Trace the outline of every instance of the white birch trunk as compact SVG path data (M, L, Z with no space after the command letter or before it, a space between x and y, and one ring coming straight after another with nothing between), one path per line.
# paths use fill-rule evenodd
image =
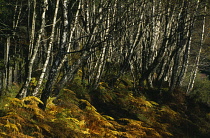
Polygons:
M35 88L33 93L31 94L34 96L38 96L38 93L42 84L44 78L46 74L47 67L49 63L51 55L51 51L54 40L55 32L55 28L57 17L58 10L59 6L59 1L61 0L57 0L56 2L56 6L55 10L54 15L52 26L51 37L50 35L50 40L47 51L47 55L44 65L43 64L42 72L39 78L36 88ZM46 5L47 3L49 1L46 1Z
M186 94L189 95L192 90L194 86L195 80L197 74L200 61L200 57L201 55L202 49L204 42L205 29L206 23L206 16L204 15L203 19L202 32L201 36L200 45L197 57L196 58L196 59L193 71L192 71L190 79L187 90ZM204 11L206 15L207 8L206 4L205 7Z
M78 6L77 11L75 17L75 18L72 28L70 26L70 31L69 29L70 33L69 40L69 44L67 46L67 50L66 51L67 53L71 52L72 44L73 40L73 36L75 32L76 26L77 28L78 20L79 13L81 9L81 2L80 0ZM67 59L67 57L69 56L65 55L60 64L58 68L58 71L61 69L64 63Z
M40 108L45 109L46 107L47 100L51 94L52 90L53 85L54 86L57 76L59 72L58 71L59 66L62 61L62 60L65 56L64 53L66 49L67 43L68 30L67 29L69 24L68 19L68 0L64 0L62 1L63 15L62 13L63 19L63 25L62 36L60 45L59 50L54 61L52 62L54 62L50 70L47 82L46 81L46 85L42 93L41 98L41 99L44 104L39 104Z
M10 45L10 41L11 37L9 36L7 36L7 40L4 50L4 68L3 79L3 83L2 81L3 85L2 84L3 87L1 88L6 89L8 88L9 72L9 55Z
M19 98L23 98L27 96L28 95L27 91L31 80L31 76L33 69L33 65L38 51L40 44L42 36L45 26L45 17L47 8L48 0L45 0L44 2L43 9L42 18L41 29L40 27L38 38L36 42L36 45L35 45L31 56L30 59L28 67L28 71L27 78L21 90L17 96ZM34 0L34 7L36 7L36 0ZM33 33L34 33L33 29L32 32ZM34 17L33 19L35 19ZM34 20L33 22L35 22ZM32 39L34 39L33 37Z
M29 51L28 60L30 60L31 56L32 58L34 43L35 36L36 24L36 15L37 17L36 12L36 0L33 0L33 11L32 22L31 31L30 38Z

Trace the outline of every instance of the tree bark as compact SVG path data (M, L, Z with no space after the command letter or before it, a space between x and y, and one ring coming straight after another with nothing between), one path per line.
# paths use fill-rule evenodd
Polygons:
M206 21L206 15L203 16L203 17L203 20L202 29L201 36L200 45L197 57L196 58L194 68L191 74L191 75L188 86L186 93L188 96L192 90L194 86L195 80L197 74L200 61L201 54L205 38L204 40L205 31ZM205 5L204 12L206 14L207 8L207 5Z
M58 69L60 65L60 64L65 56L66 51L67 39L68 36L67 35L68 21L68 16L67 18L68 12L68 8L67 10L68 5L68 1L67 0L63 0L62 6L63 8L63 28L62 37L59 50L54 62L50 70L49 75L47 80L46 85L43 91L41 97L41 101L45 104L41 104L38 106L42 109L45 109L46 107L47 100L51 94L53 85L55 84L56 76L57 76L59 72L58 73Z
M36 88L35 88L33 93L31 94L34 96L38 96L39 91L43 81L44 77L46 74L47 68L50 60L52 47L54 40L55 32L55 28L56 24L57 16L59 5L60 0L57 0L56 2L56 6L54 14L54 16L53 20L51 33L50 40L47 51L47 55L44 65L42 69L42 72L39 78ZM46 5L47 3L49 1L46 1Z
M30 57L29 62L27 76L26 80L20 91L17 95L16 97L19 98L23 98L27 96L28 94L29 96L28 89L31 79L31 77L33 69L33 65L37 55L38 49L39 49L42 36L45 26L45 17L47 8L47 4L48 0L45 0L43 6L42 21L41 26L39 32L38 38L35 46L33 47L34 36L35 30L35 29L34 27L34 30L32 29L31 45L33 48L33 52L31 53L29 57ZM35 27L35 19L36 21L35 15L36 17L36 0L34 0L34 12L33 23L32 28L33 28L33 26Z

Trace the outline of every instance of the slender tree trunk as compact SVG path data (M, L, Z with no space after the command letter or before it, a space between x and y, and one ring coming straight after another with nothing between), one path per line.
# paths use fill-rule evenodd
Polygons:
M3 79L3 83L2 87L3 89L7 89L8 88L9 76L9 57L10 45L10 41L11 37L9 36L7 36L7 39L6 44L4 48L4 68Z
M44 65L42 69L42 72L39 78L36 88L35 88L33 93L31 94L34 96L38 96L38 93L42 84L44 77L46 73L49 62L51 55L51 51L54 40L55 28L57 16L57 14L59 6L59 1L61 0L57 0L56 3L56 7L55 9L53 21L51 34L50 39L50 40L47 51L47 57L45 61ZM48 2L47 0L46 2Z
M203 19L202 32L201 37L199 51L197 56L196 59L193 71L192 71L188 86L186 94L189 95L192 90L194 86L195 80L197 74L200 61L200 57L201 55L202 49L204 42L205 29L206 23L206 17L204 14ZM205 5L205 10L204 8L205 15L207 10L207 5Z
M45 26L45 18L47 7L48 0L45 0L43 6L42 20L41 27L39 31L38 40L37 38L36 44L33 49L33 51L29 61L27 76L26 80L20 91L16 97L19 98L23 98L27 96L28 94L29 96L28 89L31 79L31 77L33 69L33 65L37 55L38 49L39 49L41 40ZM36 10L36 0L34 0L34 13ZM35 34L33 34L35 30L33 31L32 32L33 36ZM34 39L33 37L30 39ZM35 20L35 18L32 19ZM34 20L33 22L35 22Z
M41 104L38 106L42 109L45 109L46 107L47 100L51 94L53 85L54 85L56 78L56 77L58 74L58 69L62 61L65 56L66 51L67 39L68 17L67 18L68 12L68 8L67 10L68 5L68 1L67 0L63 0L62 7L63 5L63 29L61 42L58 54L57 55L49 73L48 79L45 87L41 96L41 101L45 104Z
M72 80L77 72L78 70L84 62L86 62L89 57L92 53L85 51L79 59L72 65L71 66L67 71L66 73L56 85L55 90L54 88L54 92L55 96L57 96L62 88L67 84L65 83L72 81ZM42 104L41 108L44 109L45 109L46 105L46 102L44 107Z
M70 31L69 40L69 44L67 46L66 51L67 53L71 52L72 45L73 41L73 36L75 32L75 30L78 24L78 19L79 13L81 9L81 2L80 0L78 6L74 21L72 28L70 27L69 33ZM64 57L61 62L58 68L58 70L59 72L62 66L63 66L66 61L68 57L65 53ZM77 48L79 49L78 46Z
M188 34L188 39L186 43L185 49L183 54L182 65L179 76L178 77L176 85L178 86L182 86L183 79L186 73L188 68L189 56L191 45L191 38L192 38L191 34L191 30L192 25L190 25L191 27L189 27Z

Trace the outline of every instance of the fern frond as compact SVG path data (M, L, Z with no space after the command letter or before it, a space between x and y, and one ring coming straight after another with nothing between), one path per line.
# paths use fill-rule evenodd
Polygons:
M41 113L37 111L34 112L34 113L36 117L42 120L43 119L45 119L45 116Z
M42 133L38 132L34 132L31 134L37 138L44 138L44 135Z
M47 101L47 106L54 106L56 105L52 102L57 98L55 97L49 97Z
M86 106L85 109L89 111L96 111L96 108L90 104L87 100L81 99L80 102L80 104L82 104Z
M85 129L87 130L81 130L82 134L89 135L90 135L89 129Z
M176 112L169 107L167 106L162 106L161 110L160 111L164 112L170 115L175 116L177 115L177 112Z
M115 120L113 117L106 115L101 115L107 120L113 120L111 121Z
M52 130L51 126L50 126L46 124L40 124L39 127L44 129L45 130L49 133L51 134L51 128Z
M174 135L172 133L165 131L162 133L170 137L173 137Z
M1 138L9 136L6 134L8 133L2 132L0 132L0 136L4 136Z
M9 98L7 99L11 102L7 105L5 105L6 108L10 108L21 107L23 106L23 101L17 98Z
M21 100L26 101L30 101L32 105L33 104L39 104L39 103L43 104L43 102L38 98L34 96L29 96L24 98Z
M153 101L150 101L151 104L154 105L158 106L159 104Z
M64 91L69 93L70 94L76 95L77 94L73 91L69 89L63 89Z
M145 106L149 107L153 107L153 104L149 101L145 101L144 104L145 102Z
M8 133L8 135L7 136L11 138L35 138L35 137L23 134L24 133L18 132L11 132L13 133Z
M34 124L33 126L35 129L36 130L39 132L41 132L41 129L38 125Z
M78 124L76 125L80 124L80 121L78 119L74 118L65 118L69 120L70 120L76 124Z
M17 126L15 124L11 123L7 120L6 126L5 124L4 127L11 129L16 132L19 132L19 130Z

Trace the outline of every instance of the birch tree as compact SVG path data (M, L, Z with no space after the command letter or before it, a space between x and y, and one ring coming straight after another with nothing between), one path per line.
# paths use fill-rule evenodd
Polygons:
M45 26L45 19L48 2L48 0L45 0L43 6L42 21L38 36L35 46L33 46L34 40L35 27L36 17L36 0L34 0L34 8L33 15L32 28L31 39L29 48L32 47L33 51L31 52L29 52L29 62L27 76L26 80L20 91L16 97L18 98L22 98L26 97L28 93L27 92L31 79L32 69L33 71L33 66L35 59L37 55L38 50L40 45L40 43ZM31 51L30 49L29 51Z
M193 88L195 81L196 76L197 74L200 61L201 54L205 38L204 40L205 35L204 37L205 32L206 20L206 16L207 6L205 3L204 10L203 20L202 27L201 37L200 41L198 55L196 57L194 67L190 77L189 83L188 85L186 94L189 95Z
M5 22L0 21L0 46L5 52L0 51L5 56L1 56L1 62L3 63L0 67L3 68L1 78L4 88L13 81L18 81L23 84L21 89L16 97L21 98L31 95L40 97L44 104L39 106L43 109L46 107L46 101L52 93L56 96L65 86L73 80L78 71L81 73L81 84L85 87L92 89L97 89L101 81L107 82L110 87L114 87L124 76L132 77L136 95L140 94L139 88L143 87L149 89L167 87L172 94L177 87L182 85L183 80L189 70L192 50L194 30L200 18L203 17L203 23L201 39L195 65L188 83L188 93L193 87L195 75L198 71L202 48L204 44L205 24L206 17L202 14L207 11L207 6L201 6L207 1L177 1L171 0L167 1L157 0L150 1L144 0L140 1L136 0L91 0L93 1L79 0L74 1L66 0L45 0L40 3L37 1L24 0L18 1L13 2L11 7L15 9L13 10ZM33 84L32 77L37 84Z
M68 11L67 10L68 6L68 2L67 0L63 0L62 3L63 12L62 14L63 18L62 22L63 24L61 40L59 49L58 54L57 54L54 62L50 70L47 82L46 81L46 85L43 91L41 97L42 102L43 100L44 106L45 106L47 100L51 93L52 88L55 82L56 77L58 73L58 68L61 62L64 57L64 55L66 51L67 40L68 36L67 31L68 25L69 23L67 15L68 15ZM41 107L42 105L40 103L40 105L41 108L45 108L43 107Z
M56 24L57 20L57 16L59 5L60 0L57 0L56 2L56 6L55 10L54 15L52 26L52 32L51 30L50 40L47 51L47 55L44 65L42 69L42 72L39 78L39 80L35 89L34 88L34 92L31 94L34 96L38 96L38 93L42 84L44 78L46 74L47 68L49 64L49 62L51 55L52 46L54 41L55 29Z

